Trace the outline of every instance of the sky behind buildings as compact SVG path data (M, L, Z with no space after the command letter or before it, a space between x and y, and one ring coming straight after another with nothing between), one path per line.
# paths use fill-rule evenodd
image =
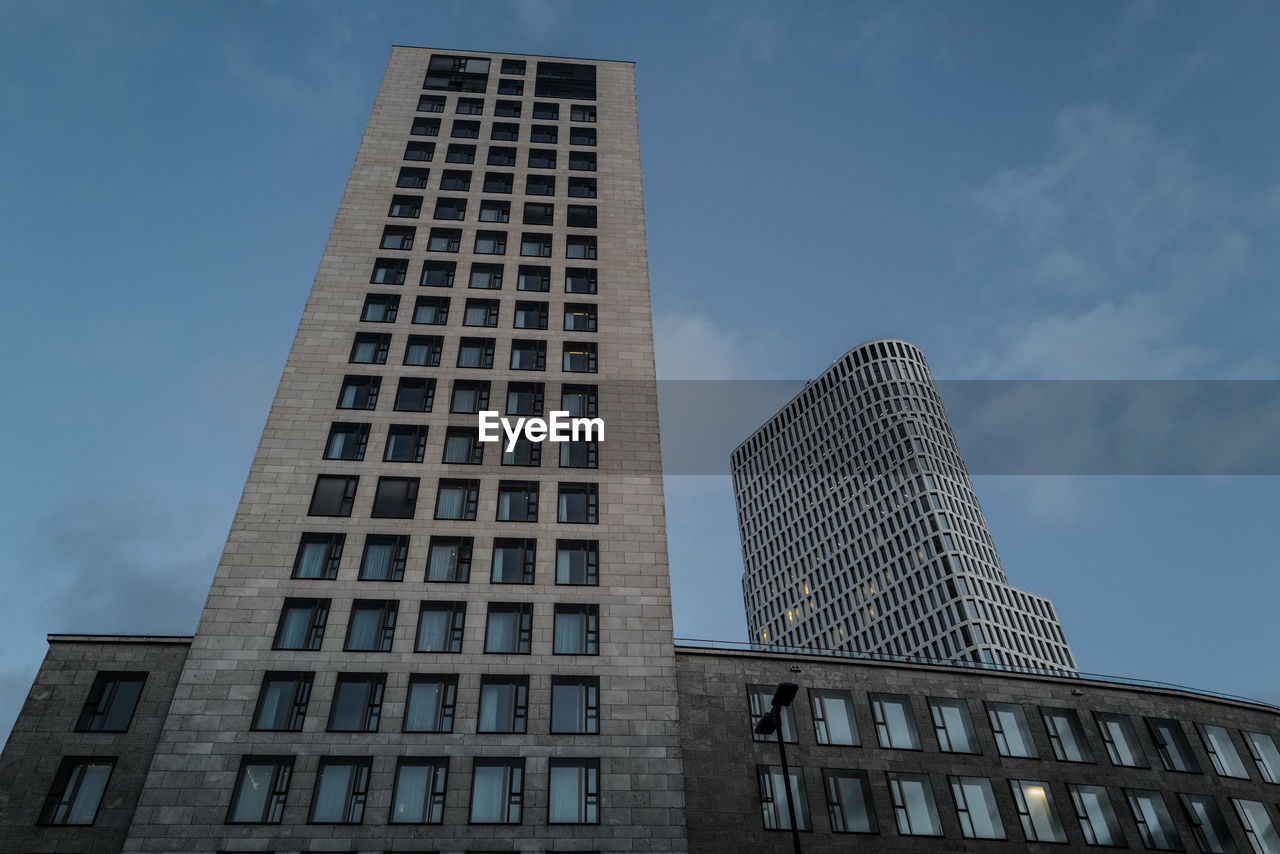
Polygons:
M806 379L862 340L891 335L920 345L940 379L1280 379L1280 240L1279 68L1273 49L1280 11L1267 3L1198 6L1151 3L375 3L0 3L0 337L8 396L0 415L5 490L0 500L0 732L8 731L52 632L188 633L193 630L392 43L636 60L658 369L661 378ZM1280 702L1276 667L1280 482L1274 477L978 476L975 484L1011 583L1053 598L1081 669L1171 681ZM677 636L744 641L737 532L728 478L673 476L666 482Z

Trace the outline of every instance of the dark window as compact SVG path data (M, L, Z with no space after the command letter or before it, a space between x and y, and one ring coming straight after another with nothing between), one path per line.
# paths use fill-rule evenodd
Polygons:
M525 60L503 59L501 63L501 73L504 75L525 75L526 65Z
M301 579L324 579L329 580L336 578L345 542L345 535L338 533L304 533L301 537L291 577Z
M505 255L506 243L506 231L486 231L482 230L476 233L474 248L475 254Z
M549 196L555 194L555 177L551 175L531 175L527 177L526 186L526 195L545 195Z
M593 105L571 105L570 121L577 122L596 122L596 107Z
M433 158L435 143L411 141L406 146L403 159L410 161L419 161L430 162Z
M597 245L595 236L571 235L567 237L566 250L566 257L572 259L597 259Z
M495 345L495 338L461 338L457 363L457 367L492 369Z
M1177 720L1148 718L1146 721L1164 768L1169 771L1201 773L1201 769L1192 751L1181 724Z
M600 794L599 786L600 764L598 759L551 759L549 773L548 824L598 824L600 820L599 814Z
M498 93L509 95L523 95L524 83L520 80L500 78L498 86Z
M593 205L567 205L567 223L569 227L576 227L593 228L597 227L597 208ZM584 257L594 257L594 247L592 247L593 254Z
M573 99L580 100L596 100L596 69L595 65L545 61L538 61L536 72L535 96L540 97Z
M425 580L429 582L464 583L469 582L473 547L473 537L449 537L433 536L430 541Z
M527 437L521 436L515 440L514 446L509 446L503 441L501 465L508 466L538 467L540 463L541 444L530 441Z
M286 598L283 604L277 630L273 642L273 649L282 650L317 650L321 647L330 604L330 599L294 598Z
M430 325L443 325L447 323L448 313L450 301L448 297L431 297L419 296L416 301L412 323Z
M521 382L510 382L507 387L506 410L508 415L542 416L545 388L543 383Z
M754 741L763 742L773 742L777 740L777 729L774 734L766 735L755 732L756 727L765 714L769 713L772 707L772 700L774 692L774 685L748 685L749 712ZM795 721L795 709L793 705L781 707L779 716L780 720L779 727L784 741L790 743L799 741Z
M543 301L517 301L515 305L515 311L513 327L520 329L535 329L546 330L548 325L548 304Z
M554 221L554 205L549 203L524 203L523 223L527 225L552 225Z
M496 327L498 323L500 300L476 299L467 299L464 311L463 325L475 327Z
M500 141L514 141L518 140L519 134L519 125L514 123L494 123L491 130L491 140Z
M333 422L325 445L324 459L349 460L363 460L367 444L370 426L368 423Z
M564 384L561 388L561 409L569 412L572 417L594 417L598 415L598 390L596 385L586 385Z
M440 119L436 118L414 117L411 129L411 135L422 136L437 136L440 128Z
M599 655L599 624L598 605L556 605L554 611L553 654L588 655Z
M378 481L371 514L372 518L414 518L420 478L380 477Z
M570 585L593 586L598 585L599 555L599 543L594 540L557 540L556 577L556 585Z
M399 259L377 258L370 279L370 283L403 285L409 264L407 259Z
M878 829L868 773L864 771L840 769L823 769L823 778L832 830L836 833L877 833Z
M473 414L488 408L490 387L489 381L454 380L452 389L450 413L458 413Z
M434 287L452 287L454 282L456 267L456 261L441 261L429 260L424 263L420 285ZM446 237L444 245L449 245Z
M544 266L538 266L520 265L517 290L524 291L544 292L549 291L550 279L550 267ZM524 254L524 244L522 238L522 254Z
M468 427L448 427L444 444L442 462L453 464L469 464L478 465L483 463L483 457L484 443L479 441L477 428Z
M598 442L594 440L572 440L560 444L560 467L565 468L582 468L593 469L598 468Z
M597 198L597 188L596 179L592 178L569 178L568 183L568 194L570 197L589 198Z
M353 601L344 650L349 651L376 651L391 652L398 609L398 600L358 600Z
M404 732L452 732L456 699L457 675L415 675L410 677L406 709L403 726Z
M364 364L385 364L391 339L390 334L374 333L356 333L348 362Z
M532 605L528 603L491 603L488 608L488 613L484 652L492 653L529 654L531 639Z
M578 294L597 294L597 270L593 268L566 268L566 292Z
M595 343L583 342L564 342L563 347L563 371L568 372L588 372L593 373L597 372L597 347Z
M76 732L127 732L147 675L145 672L125 672L103 671L97 674L75 727Z
M476 149L476 145L456 144L450 144L447 149L446 162L452 163L471 164L475 162Z
M582 303L566 303L564 307L564 331L574 331L597 332L597 305Z
M457 101L456 113L460 115L482 115L483 111L484 103L483 99L473 98L460 98ZM455 121L455 128L457 123Z
M492 166L514 167L516 163L516 149L512 147L490 146L486 164ZM487 172L486 177L485 192L511 192L512 186L512 175ZM498 189L490 189L490 176L496 177L500 181Z
M442 824L447 782L448 758L402 758L398 760L389 823L428 824Z
M502 117L520 117L521 113L521 102L508 100L498 100L495 107L495 116Z
M483 200L480 207L479 221L484 222L505 223L509 221L510 215L510 203L505 201Z
M551 102L535 102L533 106L533 112L532 117L535 119L556 121L559 117L559 105Z
M385 675L370 673L342 673L337 678L327 731L338 732L378 732L385 684Z
M347 758L326 758L321 760L313 794L310 818L310 823L325 824L361 824L370 774L371 758Z
M424 601L421 604L418 628L415 644L415 652L460 653L462 649L462 643L465 620L466 602L453 602Z
M420 95L417 110L421 112L444 112L446 100L444 96L424 95Z
M552 251L552 235L539 233L522 233L520 255L532 257L551 257Z
M401 378L398 385L394 408L397 411L427 412L432 410L436 382L434 378Z
M356 490L359 480L359 476L318 475L307 515L316 516L338 516L345 517L351 515Z
M537 481L500 481L499 486L497 512L497 521L513 521L536 522L538 517L539 485Z
M422 196L394 196L387 215L391 217L418 218L421 210Z
M480 696L477 732L504 733L525 733L527 728L528 678L523 676L486 676L481 678ZM491 606L491 623L493 615Z
M470 190L471 172L466 170L447 170L443 170L440 185L441 190L466 191Z
M449 228L432 228L429 235L427 250L432 251L457 253L460 248L461 230Z
M532 125L531 130L530 141L534 143L544 143L553 144L557 143L558 133L557 127L553 125Z
M443 336L411 335L407 340L403 364L411 366L439 366L443 343Z
M524 759L484 759L476 758L473 763L470 822L474 824L521 824L522 811Z
M479 132L480 122L471 120L454 120L451 132L451 138L463 138L474 139L479 137Z
M598 521L598 485L593 483L560 483L559 487L558 522L596 524Z
M570 145L596 146L596 130L593 128L570 126Z
M545 370L546 360L546 344L545 340L523 339L513 339L511 347L510 369L515 370Z
M479 480L471 480L441 479L439 483L435 513L435 519L475 520L478 498Z
M276 824L281 822L292 772L293 757L273 756L245 756L242 760L230 808L226 819L227 823Z
M569 169L580 171L596 171L597 167L596 153L577 150L571 150L569 154Z
M410 537L403 535L384 535L370 534L366 536L359 575L359 580L370 581L399 581L403 580Z
M416 234L416 227L388 225L384 227L383 234L380 244L380 249L407 250L412 249L414 238Z
M552 680L550 732L554 734L597 734L599 730L599 677L579 677L553 676Z
M267 672L264 677L254 715L253 731L301 731L309 701L314 674L309 672Z
M509 173L486 172L483 190L487 193L503 193L510 194L513 190L513 175Z
M494 543L492 560L491 583L504 584L532 584L534 580L536 549L536 539L495 538Z
M437 199L434 211L433 218L439 220L464 220L467 204L466 199L442 198Z
M391 323L395 321L398 313L399 295L383 294L368 294L361 312L361 320L367 322L376 322Z

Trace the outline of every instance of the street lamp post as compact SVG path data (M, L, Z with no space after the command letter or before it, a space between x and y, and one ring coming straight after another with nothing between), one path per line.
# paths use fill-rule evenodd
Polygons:
M783 682L776 687L771 703L771 710L763 716L754 729L757 734L766 735L776 732L782 772L782 787L785 793L791 834L795 854L802 854L800 838L797 824L793 793L790 787L790 775L786 756L781 715L781 709L791 705L799 688L795 683Z

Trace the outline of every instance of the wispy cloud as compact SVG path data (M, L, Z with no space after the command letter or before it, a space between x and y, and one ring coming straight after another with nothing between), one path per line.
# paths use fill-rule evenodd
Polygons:
M778 376L769 367L778 360L765 358L769 348L762 346L750 347L742 335L727 331L701 315L685 313L679 315L655 314L654 325L657 375L663 380L714 379L764 379Z

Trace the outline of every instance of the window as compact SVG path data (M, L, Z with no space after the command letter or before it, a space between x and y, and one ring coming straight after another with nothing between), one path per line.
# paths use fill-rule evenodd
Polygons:
M386 675L373 673L343 673L338 675L328 725L328 732L377 732L379 727Z
M597 304L577 303L566 303L564 307L564 331L574 331L597 332Z
M425 287L452 287L454 282L456 270L456 261L443 261L429 260L424 262L423 271L420 284ZM440 244L447 247L449 244L446 236Z
M776 741L776 734L764 735L755 732L755 728L763 716L771 711L774 687L769 685L747 685L753 741ZM784 741L793 743L798 741L794 710L792 706L785 706L780 709L780 727Z
M415 675L410 677L406 709L403 728L405 732L433 732L452 733L456 699L457 675Z
M429 297L421 296L416 299L413 318L413 323L429 325L443 325L447 322L450 299L446 297Z
M1219 726L1196 724L1197 729L1209 754L1216 772L1221 776L1248 779L1248 773L1234 745L1226 728Z
M556 166L556 152L552 149L531 149L529 153L529 160L528 164L530 168L549 169L554 169ZM541 194L550 195L554 193L554 189L544 191L539 191ZM541 179L539 179L539 185L541 185ZM528 193L533 194L532 189Z
M427 95L420 95L417 110L421 112L444 112L446 98L442 96Z
M529 175L526 181L526 195L538 195L551 196L555 194L555 177L551 175ZM554 168L554 159L547 161L541 158L535 159L533 152L530 153L530 167L536 167L539 161L543 164L543 168Z
M439 189L445 191L470 191L471 172L466 170L447 170L443 170Z
M438 489L435 515L435 519L475 520L479 480L463 480L441 479Z
M359 579L367 581L402 581L405 570L409 537L403 536L370 534L366 536L364 550L362 556Z
M547 329L548 307L547 302L523 301L518 301L515 306L515 312L513 326L520 329L538 329L543 330ZM545 346L542 351L545 353Z
M496 538L494 542L492 560L491 583L504 584L532 584L534 579L536 548L536 539Z
M1157 850L1182 850L1178 835L1161 794L1157 791L1125 789L1125 794L1145 848Z
M438 136L441 122L439 118L416 117L413 120L410 133L417 136Z
M430 162L433 158L435 143L412 141L407 143L403 159L409 161L413 161ZM401 175L403 179L404 172L402 169ZM399 186L408 186L406 185L396 184ZM426 187L422 184L420 188ZM421 170L425 172L428 170Z
M527 225L552 225L554 221L554 205L547 203L535 203L531 202L524 204L523 223Z
M990 722L1000 755L1010 757L1039 758L1022 706L1018 704L988 702L986 706Z
M501 733L525 733L527 726L527 711L528 677L486 676L481 678L479 709L476 732Z
M940 749L944 752L978 754L980 750L972 724L966 700L955 698L929 698L929 707Z
M277 824L281 822L292 771L293 757L245 756L242 760L231 804L226 821L232 823Z
M398 759L389 823L401 823L420 824L438 824L442 822L445 798L448 758L415 758Z
M451 138L478 138L480 122L471 120L462 120L458 119L453 122L451 133ZM483 108L481 102L481 112ZM464 112L460 108L459 112Z
M920 742L916 728L909 696L904 695L875 693L870 695L879 744L882 748L920 750Z
M598 585L599 543L594 540L557 540L556 585Z
M518 140L519 134L519 125L514 123L494 123L491 130L491 140L500 141L514 141ZM513 103L511 102L499 102L502 103Z
M1046 783L1038 781L1010 780L1010 784L1024 833L1028 841L1053 842L1067 842L1066 835L1055 808L1052 795Z
M292 577L300 579L320 579L329 580L336 578L346 535L338 533L303 533L295 559Z
M1280 850L1280 834L1278 834L1264 803L1251 800L1232 799L1232 803L1242 824L1251 847L1256 854L1277 854Z
M475 98L462 98L460 97L457 102L456 113L460 115L482 115L484 103L483 99Z
M949 780L964 837L971 839L1007 839L1006 834L989 780L982 777L951 776Z
M831 828L834 833L878 833L878 827L874 811L868 774L864 771L840 769L823 769L824 788L826 792Z
M427 250L431 251L455 253L460 250L461 229L432 228L429 234Z
M812 830L803 778L795 769L790 769L785 781L780 766L757 765L764 828L770 830L789 830L791 826L788 799L793 803L797 830Z
M389 225L384 227L382 239L379 245L382 249L405 250L411 250L416 233L416 226L397 226ZM372 297L366 300L366 306Z
M370 279L370 283L399 285L404 283L408 267L408 261L404 259L397 259L377 258Z
M318 475L307 515L345 517L351 515L359 479L357 476Z
M546 358L546 344L545 340L521 339L513 339L511 347L510 366L511 370L545 370Z
M491 61L486 58L465 57L440 54L433 54L429 62L427 73L423 88L431 90L444 90L474 92L485 92Z
M484 327L497 327L500 301L496 300L467 299L463 321L463 326Z
M472 265L469 280L469 287L477 289L501 289L503 276L503 265L497 264L476 263ZM484 324L487 325L496 325L496 311L494 324ZM490 234L505 234L500 232L493 232Z
M1204 794L1184 794L1178 796L1201 851L1211 854L1224 854L1237 851L1232 836L1221 811L1212 795ZM1123 844L1121 841L1110 844Z
M592 178L574 178L570 177L568 181L568 194L570 197L583 198L591 198L593 199L597 197L597 188L596 179Z
M313 796L310 819L310 823L347 824L358 824L362 821L371 763L371 758L329 758L321 759Z
M912 774L888 773L887 776L898 830L901 835L932 836L942 836L942 830L929 780L928 774Z
M419 478L392 477L379 477L373 503L371 515L374 518L393 518L410 519L414 517L420 480Z
M552 253L552 238L551 234L529 233L522 233L520 254L524 256L537 257L550 257Z
M539 485L537 481L500 481L499 487L496 520L503 521L536 522L538 515Z
M566 285L565 289L567 293L582 294L597 294L597 270L593 268L566 268Z
M391 323L395 321L398 313L399 295L377 294L368 294L361 312L361 321L369 322Z
M473 537L457 537L431 536L425 580L429 582L464 583L469 581L473 546Z
M438 336L410 335L408 338L403 360L403 364L411 366L439 366L443 343L443 338Z
M506 232L500 231L478 231L475 238L474 253L479 254L504 255L506 247Z
M598 524L598 485L594 483L559 483L558 521L564 523Z
M593 236L571 235L567 237L566 257L572 259L597 259L596 238Z
M538 61L536 69L536 78L535 93L536 97L563 98L585 100L596 100L596 66L588 64L545 61Z
M596 107L593 105L571 105L570 121L577 122L596 122Z
M1121 831L1105 787L1073 784L1069 784L1068 787L1076 815L1087 844L1093 846L1125 846L1125 840Z
M330 604L330 599L292 598L285 598L273 643L273 650L319 650L321 646Z
M595 759L552 759L550 763L548 824L599 824L599 785L600 763Z
M484 443L479 441L477 428L455 427L448 427L446 433L442 461L446 463L475 465L482 464L483 460Z
M398 609L398 600L357 600L353 602L344 651L368 651L391 652Z
M596 171L597 167L596 152L571 151L569 157L569 169L581 171Z
M1094 714L1111 762L1117 766L1148 767L1147 761L1128 716L1123 714L1096 712Z
M473 761L473 769L470 814L470 822L476 824L521 824L521 813L524 763L522 759L477 759Z
M550 277L550 268L545 266L536 266L520 265L517 290L526 291L544 292L549 291ZM524 245L522 240L522 254L524 254Z
M309 672L267 672L264 676L254 715L252 729L256 731L301 731L309 701L314 674Z
M398 385L394 408L397 411L426 412L432 409L436 381L432 378L401 378Z
M555 144L558 140L558 128L554 125L533 125L531 128L530 141L534 143L542 143ZM554 158L554 151L551 156Z
M433 218L439 220L464 220L467 203L465 199L442 197L437 199L434 212Z
M570 126L570 145L596 146L596 130L593 128Z
M858 746L860 742L854 713L852 696L848 691L829 689L810 689L811 708L818 744Z
M597 228L597 208L593 205L567 205L567 226L572 227ZM570 256L573 257L595 257L593 244L590 255L582 256Z
M544 384L528 382L510 382L507 386L506 411L508 415L515 415L538 416L542 415L544 398Z
M1247 731L1242 731L1246 745L1260 772L1262 779L1269 783L1280 783L1280 752L1271 736L1263 733ZM1181 729L1179 725L1177 733L1181 734ZM1199 770L1197 767L1191 770Z
M500 117L520 117L522 109L522 105L520 101L506 100L497 100L495 107L495 116Z
M466 602L422 601L421 606L415 648L415 652L460 653L462 649L462 640L465 621Z
M1054 708L1043 708L1041 713L1057 760L1072 762L1093 762L1093 755L1084 733L1083 727L1076 712L1070 709Z
M551 720L550 731L554 734L599 734L599 677L581 677L553 676L551 682Z
M598 467L598 442L594 440L571 440L560 444L560 468L586 468L593 469Z
M501 73L504 75L525 75L526 65L525 60L503 59L501 62Z
M505 201L487 200L482 200L479 215L479 222L505 223L509 221L510 211L510 203Z
M446 158L446 162L452 163L471 164L475 162L476 145L460 144L453 143L448 146Z
M473 414L488 408L489 401L490 383L486 381L477 381L455 380L452 388L450 412L455 413L469 413Z
M146 672L130 672L102 671L97 673L75 726L76 732L127 732L138 700L147 677Z
M457 367L464 368L492 368L495 344L495 338L461 338L457 363Z
M354 363L377 364L385 364L391 339L390 334L366 333L356 333L349 357L349 362Z
M559 105L555 103L545 102L535 102L533 106L533 118L544 120L558 120L559 116Z
M586 385L564 384L561 388L561 409L569 412L572 417L597 417L597 387L593 385Z
M598 605L556 605L554 612L553 653L565 655L599 655L599 620Z
M523 95L524 84L522 80L506 79L500 78L498 88L498 94L519 95Z
M510 194L513 190L513 175L509 173L486 172L483 191L487 193L503 193ZM491 149L490 156L490 165L507 165L501 162L494 163L494 151L501 151L501 149Z
M1179 722L1171 719L1157 719L1147 718L1146 722L1165 770L1172 771L1200 773L1201 769L1193 754L1189 743Z
M421 196L398 195L393 197L388 213L389 217L412 218L419 217L421 210L422 200Z

